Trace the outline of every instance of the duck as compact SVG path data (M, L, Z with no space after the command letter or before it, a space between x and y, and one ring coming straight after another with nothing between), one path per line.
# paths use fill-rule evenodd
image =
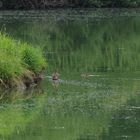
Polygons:
M52 78L52 80L59 80L59 74L57 73L53 73Z
M91 75L87 73L83 73L82 75L81 73L81 77L86 78L88 78L92 76L93 75Z

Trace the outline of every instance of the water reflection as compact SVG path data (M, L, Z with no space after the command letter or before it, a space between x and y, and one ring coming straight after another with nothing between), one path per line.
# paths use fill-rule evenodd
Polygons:
M137 98L133 98L127 101L127 104L123 106L118 110L116 114L114 114L111 120L111 125L109 129L108 135L104 136L103 135L103 140L117 140L126 139L135 140L139 139L140 136L139 131L140 133L140 128L138 124L140 123L139 114L140 116L140 105L139 107L140 102L138 96Z
M47 20L39 20L39 17L28 19L30 18L25 18L7 19L7 21L1 21L1 24L5 23L6 32L13 37L22 41L26 41L32 44L36 47L42 47L46 56L49 66L46 73L46 78L42 85L44 91L47 92L47 96L33 96L34 94L41 92L35 90L27 92L26 94L13 94L8 100L7 96L0 104L6 106L8 101L10 109L5 107L5 111L1 110L0 121L2 128L0 131L1 136L8 140L33 140L47 140L93 140L130 139L134 140L138 138L139 134L139 109L140 77L140 46L139 48L140 42L139 38L140 32L140 19L136 16L129 16L122 17L121 14L116 18L107 18L111 16L99 19L90 17L86 20L82 18L86 15L81 16L77 14L77 17L71 14L72 19L63 17L59 20L55 20L51 18ZM56 68L61 74L61 75L57 89L53 87L51 74L55 71ZM18 123L19 130L14 129ZM7 123L11 123L12 122L9 130ZM19 105L19 109L14 107ZM20 99L16 98L21 95ZM35 17L35 12L34 15L31 17Z
M75 21L67 20L61 20L56 22L52 21L49 22L28 20L28 22L23 20L19 20L12 23L9 22L5 25L8 33L11 33L11 35L19 39L24 40L35 45L40 46L44 49L53 69L60 67L61 70L69 72L72 68L75 72L77 71L82 73L85 72L89 72L94 71L98 72L113 71L135 71L140 69L139 57L138 52L140 52L139 45L140 44L139 37L140 31L139 26L140 22L139 18L133 17L125 17L123 18L122 17L115 19L104 19L97 21L88 22L88 23L83 20L73 20Z
M0 102L0 139L4 139L8 136L15 132L19 135L21 131L24 131L26 127L27 124L36 118L39 113L39 111L42 107L45 97L43 94L42 90L38 89L34 90L26 91L26 93L21 92L17 91L6 91L1 90L0 93L1 97Z
M135 113L139 104L137 100L139 96L139 89L140 85L136 81L132 83L131 81L125 80L127 81L121 80L123 81L117 80L112 78L104 81L99 81L103 86L100 88L86 88L80 87L76 88L76 86L62 85L60 89L58 90L56 94L52 94L52 85L50 84L48 88L50 93L46 99L45 98L45 103L42 108L38 117L28 124L25 130L21 132L19 136L15 132L11 138L18 139L36 139L36 140L40 138L44 140L47 138L54 140L75 140L80 139L84 140L91 139L110 139L115 137L118 138L121 134L126 135L123 131L118 131L120 130L119 126L125 130L128 129L128 133L129 131L129 121L131 118L133 126L137 127L137 123L133 123L137 117ZM133 137L134 133L129 133L129 136ZM127 122L128 120L128 125L124 125L124 121ZM137 105L134 103L137 102Z

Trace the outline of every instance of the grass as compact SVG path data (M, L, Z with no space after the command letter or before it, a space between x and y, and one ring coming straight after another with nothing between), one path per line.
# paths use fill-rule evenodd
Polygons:
M2 86L5 85L9 87L14 86L19 84L17 83L21 83L21 81L25 80L25 77L32 77L39 74L40 73L46 68L46 62L44 57L43 56L41 49L32 47L32 46L26 43L21 43L20 41L16 41L13 39L2 33L0 33L0 82Z

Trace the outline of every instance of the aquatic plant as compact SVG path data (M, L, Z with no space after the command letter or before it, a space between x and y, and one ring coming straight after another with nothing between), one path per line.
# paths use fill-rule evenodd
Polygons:
M0 85L8 87L14 86L25 82L27 79L24 77L29 78L30 76L30 80L32 78L41 72L42 72L42 70L46 68L46 62L44 58L40 49L32 47L32 46L26 43L21 43L20 41L16 41L13 39L4 34L0 33L0 74Z

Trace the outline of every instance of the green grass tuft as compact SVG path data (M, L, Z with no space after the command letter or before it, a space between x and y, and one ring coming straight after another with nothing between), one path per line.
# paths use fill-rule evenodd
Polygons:
M13 79L17 79L16 82L17 80L21 81L23 77L26 77L27 71L31 71L27 73L30 73L39 74L42 70L46 68L46 63L45 59L42 54L42 51L39 49L31 46L26 43L21 43L14 40L4 34L0 33L0 81L2 81L6 84L10 84L7 86L13 85Z
M42 57L42 53L41 49L37 48L30 47L28 44L24 44L24 47L22 47L22 60L24 63L27 69L28 69L34 72L34 73L38 73L43 70L46 66L46 60Z

